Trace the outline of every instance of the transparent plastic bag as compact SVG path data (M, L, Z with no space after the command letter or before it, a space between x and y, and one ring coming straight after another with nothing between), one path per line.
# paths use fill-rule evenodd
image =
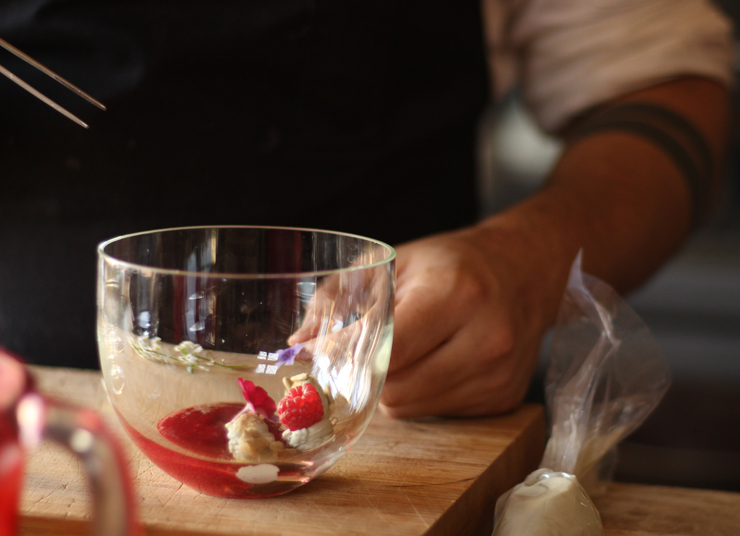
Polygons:
M580 252L572 267L555 329L550 363L545 381L546 399L552 429L539 470L500 497L496 505L493 536L597 536L603 534L599 515L590 498L608 472L604 464L614 459L610 454L618 443L640 425L655 407L670 385L670 372L662 352L645 325L637 315L613 289L596 278L582 273Z

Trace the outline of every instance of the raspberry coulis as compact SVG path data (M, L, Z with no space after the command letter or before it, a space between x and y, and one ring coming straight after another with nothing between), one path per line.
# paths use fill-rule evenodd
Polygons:
M162 438L197 456L192 456L169 448L146 437L122 420L126 431L133 441L150 460L168 474L186 485L205 494L223 497L256 498L280 495L302 484L301 481L290 482L278 481L266 484L253 485L239 479L236 474L244 464L235 463L229 449L225 425L245 406L236 402L197 406L176 411L162 419L157 426ZM300 476L300 468L293 464L280 464L280 476Z
M162 419L158 424L157 429L163 437L182 448L199 455L220 459L229 460L233 459L228 449L228 442L225 425L235 417L244 406L240 403L224 403L217 405L197 406L176 411Z

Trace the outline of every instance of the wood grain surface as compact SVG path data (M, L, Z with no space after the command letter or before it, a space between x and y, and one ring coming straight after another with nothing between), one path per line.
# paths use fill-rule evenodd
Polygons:
M603 521L606 536L740 536L740 494L731 492L642 485L621 483L612 483L609 487L607 493L594 499Z
M544 448L545 427L542 407L528 404L514 413L494 418L402 421L389 419L377 412L363 437L332 469L311 483L278 498L251 500L224 499L202 495L184 486L154 466L124 436L105 397L98 372L38 367L31 367L41 392L96 409L103 414L126 447L139 498L139 513L146 535L218 535L235 534L311 536L383 534L396 535L490 534L495 499L537 467ZM26 480L21 503L21 535L69 535L86 534L91 504L85 480L76 458L55 445L44 443L28 460Z

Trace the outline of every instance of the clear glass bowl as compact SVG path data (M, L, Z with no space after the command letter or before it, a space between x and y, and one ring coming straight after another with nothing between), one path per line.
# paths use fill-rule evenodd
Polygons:
M259 498L282 494L308 482L330 468L362 434L376 408L387 371L392 343L395 251L379 241L341 233L304 229L244 227L196 227L153 231L120 237L102 243L98 249L98 339L101 366L109 398L128 435L149 459L174 478L203 493L225 497Z

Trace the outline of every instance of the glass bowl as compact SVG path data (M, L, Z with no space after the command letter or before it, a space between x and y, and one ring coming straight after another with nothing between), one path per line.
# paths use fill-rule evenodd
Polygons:
M128 435L150 460L174 478L197 491L214 496L255 498L279 495L311 481L332 466L363 433L379 401L388 366L392 342L395 278L395 250L379 241L343 233L306 229L253 227L194 227L151 231L110 239L98 247L98 344L104 382L113 407Z

